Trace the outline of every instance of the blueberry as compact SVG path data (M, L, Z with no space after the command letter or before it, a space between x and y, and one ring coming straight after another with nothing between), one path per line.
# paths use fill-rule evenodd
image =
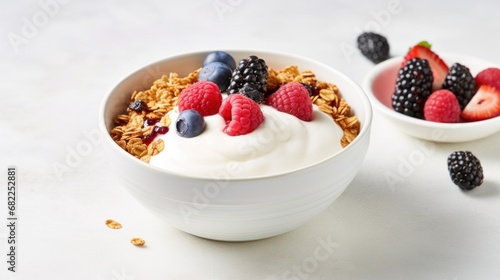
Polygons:
M220 92L224 92L228 88L232 74L232 70L225 64L221 62L211 62L203 67L198 76L198 80L201 81L206 80L215 83L219 88Z
M209 53L206 57L203 63L203 66L213 62L221 62L225 64L230 67L231 70L234 70L236 68L236 64L234 59L231 55L226 52L222 51L214 51L216 52Z
M181 112L178 117L176 121L176 129L178 134L183 137L187 138L191 138L200 135L204 130L206 125L203 116L195 110L190 109Z

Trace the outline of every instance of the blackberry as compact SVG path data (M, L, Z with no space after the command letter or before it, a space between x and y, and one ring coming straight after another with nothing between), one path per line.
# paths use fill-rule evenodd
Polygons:
M357 45L362 54L374 63L378 63L383 61L389 58L389 52L390 48L387 39L383 36L379 34L371 32L365 32L358 36L357 41Z
M406 115L412 117L423 119L423 110L425 102L432 92L433 76L432 72L427 60L418 58L413 58L406 63L399 71L395 87L395 91L392 96L392 105L395 111Z
M231 80L226 93L231 94L238 93L244 86L251 87L264 94L266 93L267 89L268 67L264 60L254 55L252 55L247 58L241 60L235 69L232 73Z
M320 89L311 85L306 83L300 82L300 84L302 84L308 91L310 97L316 96L319 95Z
M450 176L454 184L455 184L464 190L471 190L481 185L484 179L482 167L479 159L475 156L469 151L455 151L450 154L447 161L448 169L450 173Z
M262 103L265 97L265 94L257 89L256 85L254 84L245 84L238 92L243 95L253 100L257 103L259 104Z
M461 109L464 109L467 104L472 98L475 93L476 83L474 78L470 72L469 68L459 63L454 63L450 68L446 76L442 87L449 90L454 93L458 100L460 105Z
M136 100L127 107L131 109L132 110L138 112L140 112L147 109L147 105L142 100L138 99L139 100Z

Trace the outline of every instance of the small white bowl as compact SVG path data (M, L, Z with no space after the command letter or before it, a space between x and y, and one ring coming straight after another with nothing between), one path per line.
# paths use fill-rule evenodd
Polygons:
M384 116L386 120L393 124L395 128L414 137L431 141L444 143L463 142L480 139L492 135L500 130L500 117L474 122L465 122L448 124L444 123L432 122L410 117L395 111L392 107L392 102L391 97L394 91L397 75L404 57L395 57L374 66L365 77L362 85L364 90L368 95L374 107ZM469 68L473 77L479 72L489 67L500 67L488 61L481 59L462 55L450 54L440 54L440 57L447 63L449 67L456 62L463 64Z
M306 58L287 54L259 51L228 51L237 61L250 55L256 55L264 59L269 66L278 69L291 65L297 65L302 70L313 70L318 79L335 83L340 90L342 96L349 104L361 123L361 131L355 140L345 148L325 160L305 168L271 176L257 176L249 178L235 178L227 177L213 178L187 177L152 166L133 157L117 145L108 134L113 126L113 121L118 114L123 113L129 102L132 90L148 88L152 82L163 74L174 71L184 76L201 66L204 58L210 52L201 52L179 55L150 64L127 77L105 96L99 114L99 125L104 137L104 146L110 165L133 196L148 209L172 226L194 235L210 239L229 241L243 241L261 239L281 234L292 230L302 225L330 206L337 197L341 195L357 173L365 156L369 144L372 114L372 110L367 96L355 82L337 70Z

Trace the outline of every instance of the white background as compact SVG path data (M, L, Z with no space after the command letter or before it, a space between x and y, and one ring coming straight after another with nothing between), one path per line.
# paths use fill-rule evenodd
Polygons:
M383 34L389 39L392 55L403 55L410 46L422 40L431 41L434 51L468 54L500 63L499 1L397 1L252 1L248 0L164 1L115 1L41 0L37 1L2 1L0 12L0 150L1 186L0 199L0 219L7 221L6 172L8 164L18 167L17 273L7 272L7 226L0 226L0 279L103 279L107 280L206 279L421 279L444 280L497 279L500 275L500 133L471 143L439 144L417 140L396 131L375 111L371 145L361 170L347 190L329 209L301 228L275 238L245 243L227 243L204 240L173 229L152 216L123 189L112 175L99 141L91 142L87 136L96 134L98 109L104 95L125 76L146 64L176 54L195 50L230 49L264 49L294 53L315 59L341 70L360 83L373 64L359 54L355 47L356 37L367 28ZM481 187L470 192L463 192L450 181L445 160L453 150L470 150L482 160L486 180ZM75 150L89 142L92 146L78 161L67 162ZM121 230L110 230L103 222L111 217L124 224ZM134 236L145 238L147 246L139 249L128 242ZM400 181L389 181L387 177L397 177Z

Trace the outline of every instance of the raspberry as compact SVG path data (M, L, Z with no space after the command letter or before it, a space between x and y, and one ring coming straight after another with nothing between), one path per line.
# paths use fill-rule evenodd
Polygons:
M425 120L436 122L447 123L454 123L460 120L461 109L457 98L454 93L449 90L444 89L433 92L429 97L425 103L424 108L424 116Z
M231 94L223 101L220 107L219 114L223 117L226 122L226 125L223 132L230 136L237 136L247 134L255 130L264 120L264 116L258 104L250 98L240 94Z
M478 88L482 85L489 85L495 87L500 90L500 68L491 67L485 69L481 71L476 75L475 80L477 88Z
M482 167L479 159L475 156L469 151L455 151L450 154L447 160L448 169L453 183L460 187L461 189L466 190L471 190L479 186L483 183L484 176Z
M266 102L269 105L275 108L279 111L293 115L300 119L304 121L310 121L312 117L313 106L309 96L309 92L302 84L295 82L291 82L282 86L274 93L269 96Z
M191 109L195 110L203 116L207 116L212 115L217 113L222 102L222 95L221 95L218 87L215 83L207 81L200 81L193 84L187 88L183 90L178 100L178 104L179 112L186 110Z

